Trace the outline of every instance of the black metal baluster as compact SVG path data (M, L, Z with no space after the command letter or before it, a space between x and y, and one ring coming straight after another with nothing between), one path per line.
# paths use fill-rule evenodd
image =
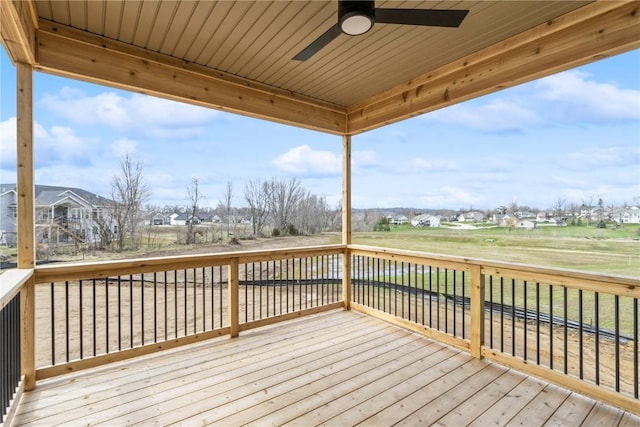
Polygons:
M500 351L504 354L504 278L500 276Z
M433 294L432 289L433 282L432 278L433 278L432 266L430 265L428 269L429 271L429 327L432 328L432 321L433 319L432 314L433 302L432 298Z
M639 344L639 328L638 321L639 323L638 308L638 299L634 297L633 302L633 315L634 345L633 343L634 349L634 396L637 400L639 396L639 370L638 366L639 350L638 346Z
M564 322L563 326L564 334L564 373L567 374L568 372L568 297L568 291L566 287L563 287L563 294L564 302L563 300L564 318Z
M489 340L490 344L490 348L494 348L494 335L493 318L493 314L494 310L493 309L494 305L493 292L493 277L491 274L489 277L489 298L490 306L491 308L489 312L490 322L490 329L489 327L490 336Z
M535 290L536 306L536 361L539 366L540 363L540 286L539 282L536 282Z
M456 294L457 282L457 277L456 279L457 274L456 270L452 270L453 280L453 332L453 336L458 336L457 333L457 315L458 307Z
M79 290L78 289L79 295L79 333L80 355L80 359L83 359L83 337L84 333L83 324L83 285L82 287L83 281L79 280L78 284Z
M462 291L461 289L462 297L461 307L462 325L462 338L466 338L465 311L465 286L466 282L465 275L465 271L461 271L462 279ZM481 295L480 297L481 299L480 303L483 311L484 311L484 300L485 296Z
M595 320L594 318L595 326L595 381L596 385L600 385L600 337L599 314L599 293L595 291L594 296L594 310Z
M178 292L177 285L178 281L177 270L174 270L174 335L176 339L178 336Z
M436 308L437 313L436 320L436 326L438 331L440 331L441 330L440 325L440 299L441 295L440 290L440 267L436 267L436 293L437 291Z
M134 330L133 321L134 317L133 312L133 279L132 275L129 275L129 298L130 320L130 348L134 347L133 343L134 337Z
M581 288L578 292L579 299L578 297L579 323L579 378L583 380L583 370L584 366L583 359L583 328L583 291Z
M549 367L553 370L554 363L553 342L554 319L553 312L553 286L549 284L549 314L550 318L549 329Z
M614 308L615 330L615 388L616 392L620 392L620 324L619 301L620 297L616 294L614 297Z
M444 268L444 279L445 297L444 302L445 306L444 313L444 332L448 334L449 326L448 322L449 318L448 313L449 308L448 306L449 288L448 290L449 284L449 273L448 268Z
M527 359L527 339L528 335L527 330L528 321L527 298L527 281L524 281L523 292L523 305L524 311L523 334L523 340L524 348L523 353L525 362Z
M97 342L96 319L96 298L97 300L96 291L96 279L92 279L93 299L92 321L93 327L93 356L95 356L97 352Z
M516 357L515 356L516 352L516 332L515 334L516 326L516 319L515 310L516 308L515 279L511 279L511 317L512 329L511 333L512 337L512 341L511 345L512 349L512 356Z
M183 336L187 336L188 332L188 322L187 318L188 310L187 303L188 305L188 274L186 268L183 271L183 287L184 291L183 306L184 310L183 323L184 324L183 331Z
M65 280L65 329L66 351L66 362L70 362L70 341L69 326L70 322L69 309L69 282Z
M55 366L55 305L54 284L53 281L50 285L50 310L51 314L50 318L51 328L51 340L52 356L52 360L51 364Z
M110 320L109 315L109 309L110 305L109 296L109 279L107 276L105 279L105 331L106 349L105 353L108 354L109 352L109 324Z
M141 290L141 343L139 344L143 345L145 344L144 333L145 329L144 316L144 310L145 306L144 301L144 296L145 284L144 273L142 273L141 276L140 284Z
M168 306L167 277L167 271L164 271L164 340L167 341L168 339Z

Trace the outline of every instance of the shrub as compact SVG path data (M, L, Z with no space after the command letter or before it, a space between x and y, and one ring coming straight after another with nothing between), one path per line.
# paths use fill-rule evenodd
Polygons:
M389 223L387 218L383 217L375 224L373 231L389 231L391 230L389 224Z

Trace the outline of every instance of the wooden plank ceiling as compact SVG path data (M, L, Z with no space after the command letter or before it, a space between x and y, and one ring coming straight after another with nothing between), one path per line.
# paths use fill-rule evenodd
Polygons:
M354 37L342 34L306 62L295 61L291 58L337 21L337 1L144 1L128 0L84 1L38 0L1 5L5 24L10 13L13 25L3 25L2 40L13 59L32 63L36 69L58 74L338 134L354 134L597 59L640 46L638 2L596 4L578 1L377 1L375 7L421 9L466 9L470 12L459 28L437 28L377 24L366 34ZM31 34L37 34L38 48L28 46Z

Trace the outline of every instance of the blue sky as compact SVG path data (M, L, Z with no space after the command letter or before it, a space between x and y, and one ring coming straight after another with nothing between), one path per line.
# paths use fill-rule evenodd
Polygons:
M422 208L469 208L488 209L512 203L545 209L553 206L560 197L575 203L603 198L605 205L640 204L640 51L634 51L353 137L353 206L357 208L409 207ZM341 190L341 137L334 136L140 95L36 72L34 76L34 95L36 184L80 187L107 197L113 175L118 172L120 159L127 153L142 164L153 204L187 205L187 187L197 178L207 206L216 206L223 197L228 180L233 183L234 206L244 206L244 186L248 180L297 177L312 194L324 196L333 207L339 203ZM15 70L1 47L0 181L15 182Z

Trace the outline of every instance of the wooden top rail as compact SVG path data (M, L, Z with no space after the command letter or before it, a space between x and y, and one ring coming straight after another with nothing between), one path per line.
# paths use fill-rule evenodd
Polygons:
M166 271L225 265L229 265L233 259L240 263L286 259L298 257L326 255L343 253L345 247L341 245L327 245L296 248L234 252L200 255L191 255L108 261L91 263L59 265L49 265L35 268L35 283L46 283L70 280L74 280Z
M554 268L507 262L502 262L480 259L387 248L372 247L360 245L349 245L348 248L351 254L373 256L396 261L427 263L438 267L455 269L461 271L470 271L473 265L481 267L481 273L495 276L561 286L635 298L640 298L640 279L634 277L587 272L567 269Z
M4 308L20 291L23 285L34 275L34 269L13 269L4 272L0 276L0 310Z

